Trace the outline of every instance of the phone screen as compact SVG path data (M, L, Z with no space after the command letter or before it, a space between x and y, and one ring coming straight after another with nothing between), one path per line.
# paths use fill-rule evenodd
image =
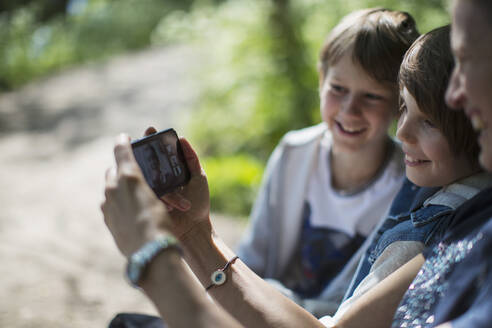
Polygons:
M168 129L132 142L133 152L147 182L158 197L160 197L180 186L186 185L190 178L190 173L185 160L178 137L174 129Z

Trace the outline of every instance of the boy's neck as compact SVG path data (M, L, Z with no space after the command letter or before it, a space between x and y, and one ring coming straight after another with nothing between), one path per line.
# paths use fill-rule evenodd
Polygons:
M393 145L392 141L388 137L384 143L379 147L369 149L365 149L357 152L338 152L332 148L330 156L331 175L332 187L337 190L346 193L354 193L363 189L374 181L384 169L392 153Z

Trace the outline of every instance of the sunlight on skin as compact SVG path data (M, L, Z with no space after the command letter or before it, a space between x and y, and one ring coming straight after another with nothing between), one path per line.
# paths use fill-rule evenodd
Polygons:
M449 323L445 323L443 324L442 324L436 327L437 328L452 328L452 325Z

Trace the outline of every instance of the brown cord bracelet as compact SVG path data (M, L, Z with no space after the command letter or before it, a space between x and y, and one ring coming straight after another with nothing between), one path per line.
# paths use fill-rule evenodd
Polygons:
M225 273L229 266L235 262L235 260L239 258L238 256L234 256L233 258L226 263L224 267L213 272L211 276L211 281L213 283L204 289L207 291L212 288L212 287L221 285L225 283L227 279L226 273Z

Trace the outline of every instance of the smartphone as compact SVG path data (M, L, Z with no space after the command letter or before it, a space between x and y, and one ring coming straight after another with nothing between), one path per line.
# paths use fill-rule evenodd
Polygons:
M155 193L159 198L165 194L174 190L178 187L186 185L189 181L191 176L175 129L167 129L134 141L132 143L133 152L147 182Z

